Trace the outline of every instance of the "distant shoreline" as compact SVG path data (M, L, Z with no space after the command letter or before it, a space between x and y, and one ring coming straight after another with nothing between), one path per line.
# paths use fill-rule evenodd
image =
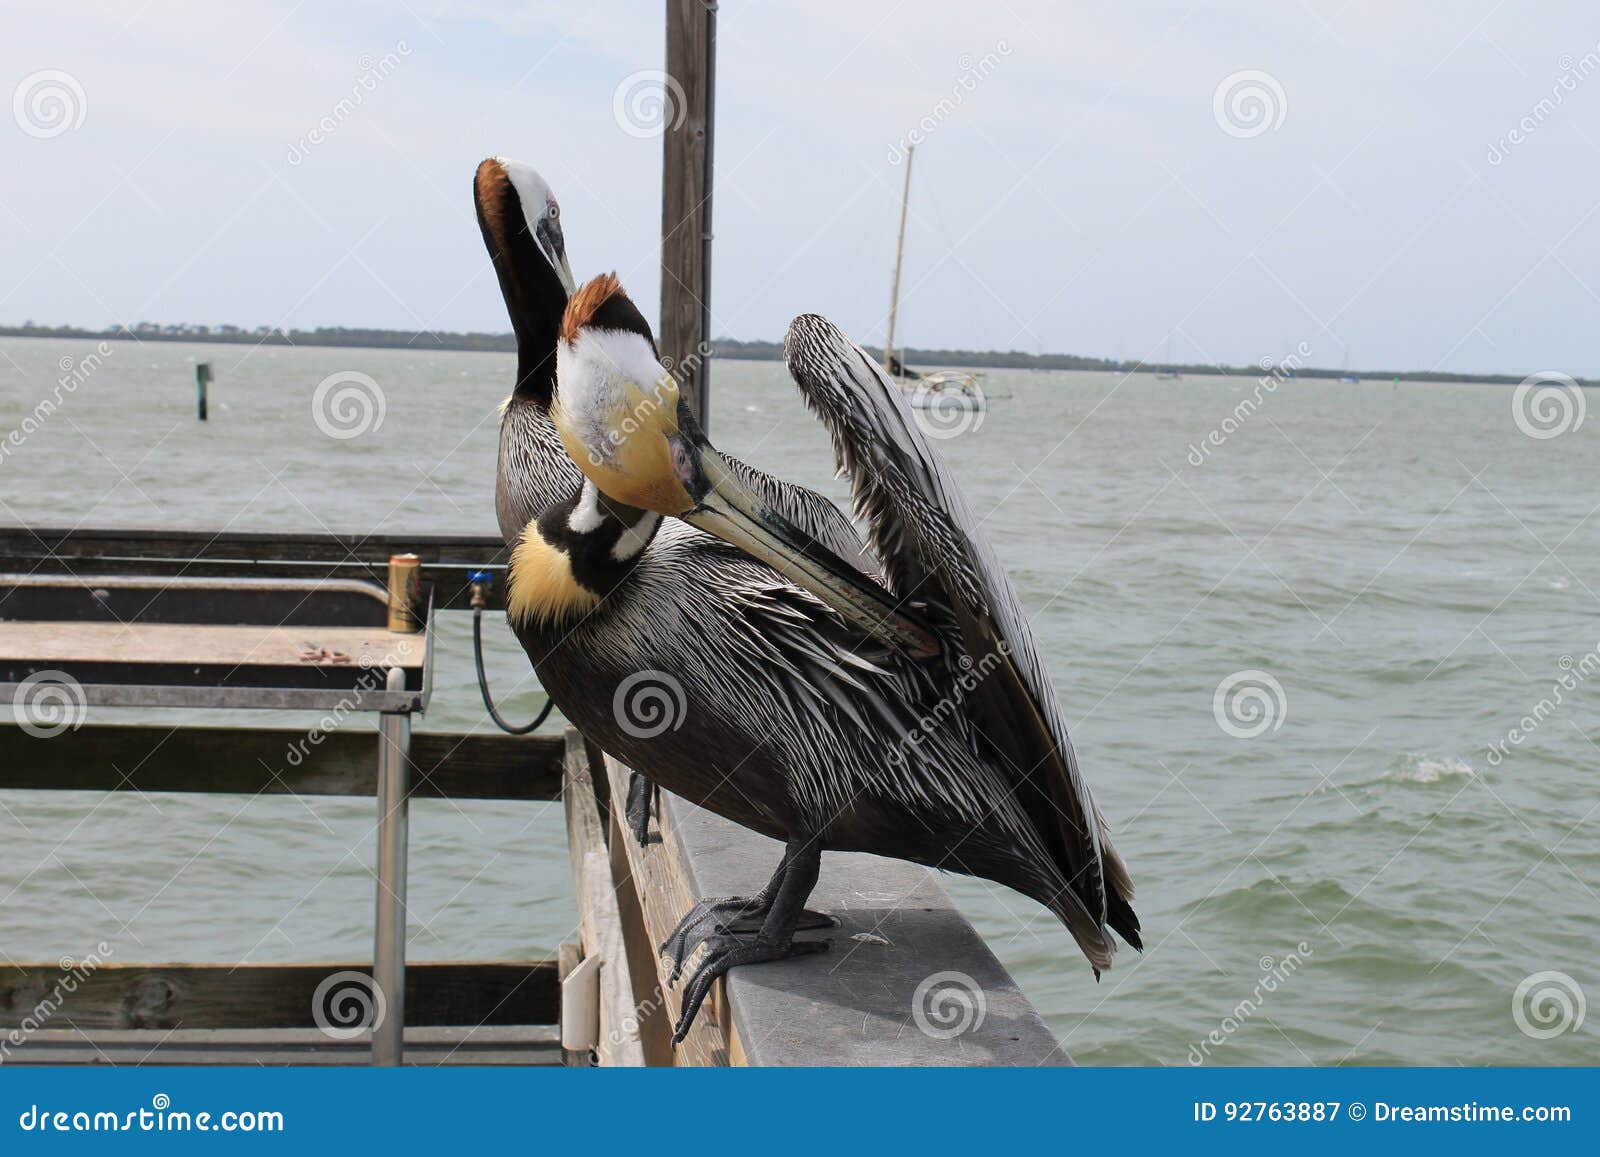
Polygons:
M335 327L287 331L265 327L248 330L236 327L158 326L151 324L128 329L92 330L69 326L0 326L0 337L88 340L124 340L288 347L392 349L425 352L449 351L515 353L515 339L512 333L423 332ZM989 369L1061 370L1112 373L1174 373L1184 376L1285 377L1336 380L1352 375L1368 381L1438 382L1516 385L1525 378L1504 374L1467 374L1427 371L1353 370L1300 366L1290 376L1274 366L1219 366L1118 361L1065 354L1030 354L1023 352L923 349L912 347L897 351L912 368L955 367ZM781 361L782 344L774 341L742 341L724 338L712 341L712 358L739 360ZM880 358L883 350L868 345L868 352ZM1577 379L1585 387L1598 384L1592 380Z

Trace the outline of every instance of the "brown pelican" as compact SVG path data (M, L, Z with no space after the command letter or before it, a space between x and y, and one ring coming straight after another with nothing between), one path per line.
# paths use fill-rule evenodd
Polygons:
M503 410L496 483L496 514L507 547L515 547L529 522L578 493L584 479L564 447L550 419L549 409L555 390L557 332L574 283L568 264L558 202L545 179L527 163L496 157L482 161L474 177L474 200L480 230L495 269L516 337L518 358L516 384ZM803 488L787 486L734 460L729 462L749 486L768 497L787 519L856 568L865 569L863 545L847 519L827 499ZM644 843L648 824L650 785L644 774L650 761L638 760L625 811L635 837ZM574 715L540 670L544 689L572 720ZM602 743L606 734L591 732Z
M786 845L773 879L754 897L701 902L662 947L674 957L674 978L686 955L704 942L707 953L687 984L675 1039L681 1039L715 980L732 967L818 951L827 943L794 938L825 849L871 852L1000 881L1043 903L1062 920L1097 973L1112 963L1111 929L1139 947L1131 883L1084 781L1018 600L964 499L889 381L868 356L820 317L797 318L786 340L786 358L806 400L829 428L883 575L881 587L787 517L784 485L752 486L749 471L710 446L660 362L648 325L612 276L585 285L569 302L560 330L551 420L586 482L527 526L513 554L508 614L544 683L574 722L611 752L670 790ZM675 684L684 708L671 729L629 727L618 711L621 695L644 674ZM761 917L753 935L733 932L733 917Z

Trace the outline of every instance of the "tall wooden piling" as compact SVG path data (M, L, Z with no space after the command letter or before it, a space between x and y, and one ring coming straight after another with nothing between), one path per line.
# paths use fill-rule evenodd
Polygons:
M658 330L661 349L703 426L706 422L708 401L709 314L716 4L713 0L666 0L666 37L667 109L663 157L661 318Z
M207 388L212 376L210 363L201 362L196 364L197 406L197 418L201 421L206 421L208 417L208 409Z

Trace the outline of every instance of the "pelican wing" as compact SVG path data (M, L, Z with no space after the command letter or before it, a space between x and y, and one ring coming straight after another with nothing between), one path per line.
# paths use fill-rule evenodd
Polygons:
M737 479L756 493L792 524L864 574L876 578L880 577L865 544L848 518L831 500L812 490L777 478L725 454L724 459Z
M871 358L826 319L804 314L792 323L785 341L786 362L806 401L829 429L840 466L850 477L858 516L869 525L869 544L882 566L886 585L898 598L947 607L961 646L953 669L963 712L987 753L1004 769L1016 797L1061 868L1079 903L1064 903L1064 918L1093 961L1104 953L1093 936L1107 923L1138 947L1138 922L1130 906L1132 881L1103 832L1103 820L1080 772L1050 681L1015 590L961 490L915 420L895 384Z

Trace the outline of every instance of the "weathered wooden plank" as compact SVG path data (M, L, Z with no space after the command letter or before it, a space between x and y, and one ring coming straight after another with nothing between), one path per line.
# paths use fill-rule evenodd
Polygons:
M336 1065L358 1066L370 1063L370 1042L365 1035L346 1041L333 1041L317 1029L257 1029L99 1030L47 1029L29 1035L23 1044L11 1050L10 1061L30 1065ZM407 1027L403 1063L410 1066L467 1065L555 1065L561 1062L557 1031L552 1027Z
M617 884L613 879L602 818L595 799L588 756L583 738L571 727L566 734L564 795L572 873L579 908L583 955L601 959L599 1044L595 1052L601 1066L644 1066L646 1057L640 1041L635 989L617 901Z
M1070 1064L1070 1059L1025 996L929 871L916 865L859 854L828 853L809 906L839 919L840 928L801 933L831 943L827 953L733 970L712 994L678 1056L678 1064L988 1066ZM781 846L662 791L658 821L662 839L645 850L626 840L653 941L663 940L694 900L709 896L753 895L766 883L783 853ZM628 769L607 759L614 794ZM665 994L675 1019L681 985ZM1063 933L1062 952L1074 951Z
M8 723L0 726L0 790L17 789L375 796L378 738L372 730L315 730L253 727L215 727L91 724L45 737L35 737ZM549 800L560 798L563 743L559 736L511 736L496 732L467 734L414 731L411 750L413 798Z
M660 1009L661 1030L668 1039L681 1013L682 981L675 986L667 986L668 964L655 952L698 897L682 871L683 855L678 847L674 810L665 803L669 793L661 792L661 812L652 823L655 835L646 847L629 837L620 841L627 854L644 925L645 938L652 955L655 997ZM671 1063L682 1066L724 1066L729 1064L729 1041L719 987L708 1000L686 1039L673 1050ZM626 786L631 770L608 756L605 761L613 799L626 799Z
M711 250L713 118L716 6L700 0L666 0L666 71L669 79L664 108L663 156L661 313L658 334L663 361L670 367L692 409L704 426L708 396L710 257Z
M383 585L390 554L407 552L419 555L422 582L433 585L436 610L461 610L470 607L469 571L486 569L496 574L489 607L503 610L503 574L507 552L499 536L482 535L395 533L381 534L26 527L0 526L0 569L35 573L185 575L213 577L319 577L364 578Z
M427 650L423 634L392 632L383 627L288 626L94 622L24 621L5 623L0 632L0 660L40 660L67 663L179 664L235 667L286 666L310 672L324 668L421 668ZM311 662L302 658L308 648L328 655L343 654L343 663L321 658Z
M370 993L370 964L345 963L244 965L83 963L65 970L59 962L0 965L0 1027L35 1030L39 1028L130 1029L317 1028L318 988L340 972L362 975ZM549 1025L557 1019L556 961L530 960L511 962L424 962L407 967L405 1005L408 1026ZM323 1017L339 1027L338 1004L329 1005L346 986L330 981L321 1001Z

